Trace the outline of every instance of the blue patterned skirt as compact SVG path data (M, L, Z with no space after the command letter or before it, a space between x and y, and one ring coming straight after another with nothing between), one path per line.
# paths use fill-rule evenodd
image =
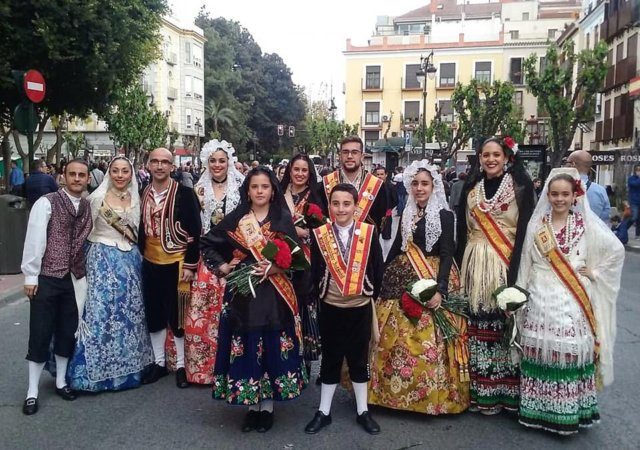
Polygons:
M70 362L67 372L68 383L74 390L91 391L120 390L138 387L140 383L142 370L153 361L153 354L146 322L141 286L141 256L136 246L130 251L122 251L117 248L98 243L90 243L87 255L87 280L88 290L83 315L79 325L80 333L73 357Z

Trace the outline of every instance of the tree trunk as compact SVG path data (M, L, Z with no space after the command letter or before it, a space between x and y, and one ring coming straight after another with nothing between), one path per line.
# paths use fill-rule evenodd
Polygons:
M2 130L1 139L0 145L2 150L2 155L4 163L3 178L5 181L5 189L9 188L8 187L8 183L11 169L11 148L9 139L10 129L5 129L3 126Z

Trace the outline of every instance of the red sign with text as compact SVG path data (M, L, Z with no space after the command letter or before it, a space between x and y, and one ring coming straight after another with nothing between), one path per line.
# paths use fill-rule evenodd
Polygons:
M28 99L34 103L40 103L45 98L46 88L46 84L44 78L41 73L35 70L30 70L25 73L23 85L25 93Z

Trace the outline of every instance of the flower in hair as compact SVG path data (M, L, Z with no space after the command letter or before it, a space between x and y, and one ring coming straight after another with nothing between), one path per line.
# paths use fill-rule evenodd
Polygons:
M510 149L514 155L516 155L519 149L518 150L518 145L512 137L508 136L506 136L503 140L504 145Z
M577 197L581 197L581 196L585 195L585 191L583 187L582 188L582 183L581 179L575 179L574 182L574 188Z

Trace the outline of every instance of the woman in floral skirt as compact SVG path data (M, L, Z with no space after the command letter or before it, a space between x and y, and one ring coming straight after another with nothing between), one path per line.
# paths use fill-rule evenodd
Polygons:
M519 418L521 424L562 434L572 434L599 421L600 416L597 398L597 388L600 383L607 385L613 381L613 346L615 338L615 306L620 284L621 271L624 260L624 247L607 227L590 209L576 168L558 168L551 172L529 225L522 255L518 285L530 291L530 299L520 314L522 358L521 367L521 395Z
M489 415L499 413L503 408L514 411L518 409L519 391L519 372L517 364L512 360L510 349L502 343L504 331L505 315L497 306L492 294L498 287L515 284L527 225L535 204L535 196L532 182L524 169L522 162L517 155L517 145L510 137L503 138L490 138L483 143L478 153L478 164L466 183L458 213L458 259L461 263L462 283L470 302L469 341L471 386L471 409Z
M261 249L269 240L285 236L298 241L292 219L274 173L267 168L258 167L249 171L240 190L240 204L201 240L202 260L218 279L225 277L233 270L248 265L258 265L253 273L266 279L254 287L255 295L244 296L226 287L221 316L214 376L213 398L226 400L231 405L245 405L250 408L241 427L244 432L255 430L265 433L273 424L273 401L286 401L299 396L307 381L301 346L302 335L296 295L291 282L281 269L268 263L261 255Z
M460 290L459 275L453 263L454 249L454 214L448 210L442 179L436 167L424 160L414 162L403 172L403 181L409 196L395 240L387 259L389 263L384 273L381 294L376 306L380 335L373 361L369 398L369 403L390 408L436 415L462 412L469 406L469 387L466 360L468 356L466 345L466 319L452 314L447 315L460 331L459 337L446 341L440 329L436 327L430 310L422 309L419 318L411 320L403 309L401 298L407 285L422 278L433 279L438 283L437 291L427 306L434 309L439 307L442 300L450 292Z

